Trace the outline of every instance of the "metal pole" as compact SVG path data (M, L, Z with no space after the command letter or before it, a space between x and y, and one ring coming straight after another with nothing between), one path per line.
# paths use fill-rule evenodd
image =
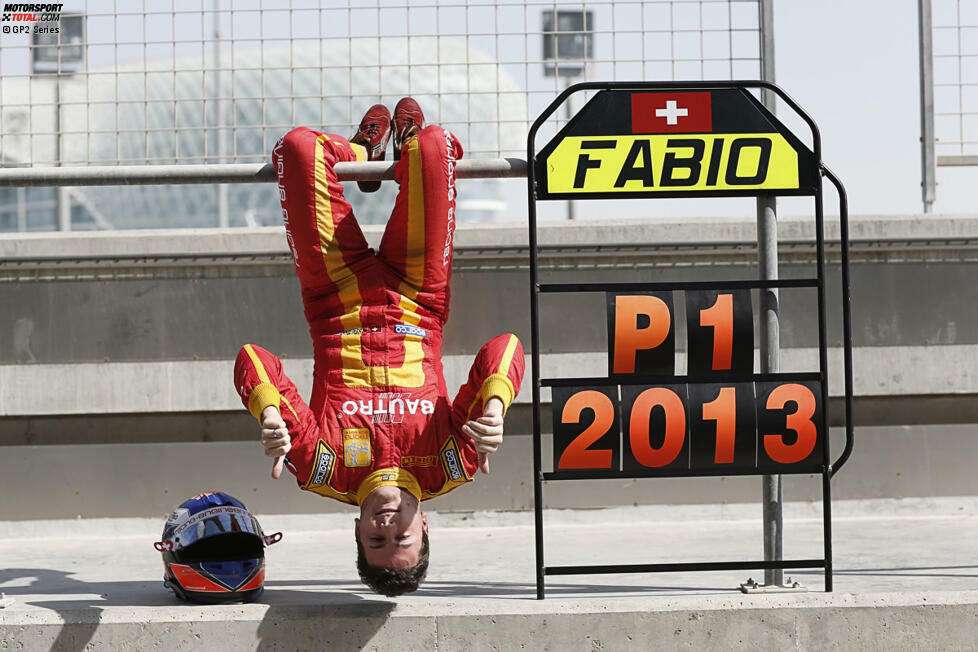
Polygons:
M20 232L27 232L26 192L26 188L17 188L17 230Z
M62 231L71 231L70 199L66 188L58 187L55 191L55 214L57 230ZM55 78L55 165L59 167L62 165L62 136L61 113L61 73L59 69Z
M922 193L923 213L932 213L936 192L935 147L933 65L933 31L931 5L931 0L918 0L919 34L920 100Z
M536 598L542 601L545 597L545 569L544 546L542 458L542 433L540 397L540 361L539 310L539 280L538 275L536 202L534 193L535 175L531 165L526 165L527 180L530 274L531 377L531 388L533 407L532 419L533 435L532 447L534 476L533 480L534 502L535 562ZM535 139L537 123L534 123L528 135L527 161L532 162L535 154Z
M577 219L576 206L575 200L571 199L567 201L567 217L568 221L573 221ZM565 105L565 112L566 121L569 122L574 113L572 106L573 95L569 95L566 100ZM574 79L573 77L569 79L569 86L574 84Z
M783 557L782 475L764 475L762 481L764 561L781 561ZM777 218L775 197L757 197L757 227L759 279L764 280L776 280L778 276ZM775 288L761 289L760 324L760 373L777 373L780 367L780 350L778 300L778 292ZM775 71L773 9L773 0L762 0L758 3L761 46L761 79L775 83ZM783 586L783 569L765 569L765 586ZM773 113L775 109L775 97L772 91L762 89L762 102Z
M762 479L763 495L764 561L780 561L783 557L782 475L765 475ZM776 288L761 289L760 326L760 373L777 373L780 367L778 293ZM775 281L778 277L777 222L775 198L758 197L757 202L757 215L759 266L759 279ZM783 586L783 569L765 569L765 586Z
M225 157L227 148L225 128L226 124L223 77L221 56L220 5L219 0L214 0L214 59L216 78L217 112L218 162L222 164L227 162ZM220 183L217 187L218 199L218 226L224 228L229 227L229 187Z
M188 164L181 165L113 166L10 168L0 168L0 187L99 186L118 185L249 183L260 182L273 183L277 181L275 171L270 164ZM515 158L500 159L466 159L456 162L456 174L457 178L525 178L527 174L526 160ZM390 161L337 163L334 168L340 181L365 180L393 180L395 161Z

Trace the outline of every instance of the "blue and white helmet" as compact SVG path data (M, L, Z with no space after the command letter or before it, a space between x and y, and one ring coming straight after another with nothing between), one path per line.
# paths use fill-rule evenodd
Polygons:
M264 547L280 541L282 533L265 536L257 520L240 501L223 492L204 492L181 503L166 521L161 541L154 543L155 548L162 553L165 571L164 586L171 589L180 599L203 603L249 602L258 598L263 591L264 575Z

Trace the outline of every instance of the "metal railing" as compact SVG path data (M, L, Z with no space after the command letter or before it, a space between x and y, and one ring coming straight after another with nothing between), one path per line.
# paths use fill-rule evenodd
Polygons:
M933 104L935 148L937 166L978 165L978 6L968 0L923 0L930 5L932 28L933 70Z
M245 8L224 0L199 0L199 7L189 3L125 3L85 0L70 42L40 43L23 34L0 38L3 122L0 132L0 165L260 162L283 131L301 123L341 133L350 131L367 105L412 94L424 99L430 119L456 131L475 156L498 156L520 152L528 115L536 115L570 82L588 77L602 79L719 79L757 76L759 61L756 0L652 0L642 3L613 0L525 2L438 0L329 3L260 0ZM576 13L587 16L579 26L567 23ZM556 24L546 22L553 11L558 13ZM559 34L549 50L544 41Z
M761 68L757 0L584 0L516 0L376 0L372 3L256 0L246 6L226 0L175 2L80 0L64 10L61 41L44 42L22 34L0 34L0 167L265 163L275 141L292 126L304 125L334 133L351 134L363 111L375 102L395 103L403 94L417 96L429 119L453 131L465 145L467 158L521 157L527 124L568 84L587 79L725 79L758 77ZM31 196L0 190L0 230L62 228L121 228L139 226L217 226L277 223L274 195L224 186L211 189L127 188L122 192L91 189ZM350 198L364 223L383 220L392 190L384 188L372 198ZM504 192L489 185L468 190L471 198L503 207ZM570 115L557 115L547 129L554 133Z
M277 178L272 165L241 164L212 164L125 166L101 166L58 168L52 167L0 169L0 187L101 186L174 184L222 184L264 182L276 182ZM470 179L526 177L526 161L518 158L501 159L471 159L458 161L455 168L457 177ZM339 163L334 166L339 181L368 180L395 180L395 162L377 161L373 162Z

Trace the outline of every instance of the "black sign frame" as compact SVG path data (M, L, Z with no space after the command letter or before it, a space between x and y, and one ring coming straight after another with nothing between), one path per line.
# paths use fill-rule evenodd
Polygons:
M779 87L767 81L750 80L725 82L584 82L567 87L535 120L528 133L527 142L530 263L534 486L537 599L544 599L546 576L609 573L824 568L826 593L832 591L831 502L830 479L850 457L854 440L847 196L841 181L821 162L821 142L818 127L809 115ZM599 388L610 399L612 390L624 393L623 379L612 373L613 359L609 349L609 375L601 378L541 378L539 296L543 293L597 292L643 294L681 290L708 292L809 286L817 291L819 370L803 374L750 374L745 379L738 369L726 375L637 377L626 381L629 385L678 386L687 383L711 383L710 388L752 381L754 390L770 393L773 388L786 385L804 385L815 397L811 418L818 419L822 435L804 461L820 466L822 486L824 556L820 559L698 562L694 563L549 566L544 565L543 482L562 480L619 477L654 477L657 472L583 469L576 471L543 471L541 388L546 386L566 395L571 387ZM815 209L816 277L803 279L664 283L540 283L536 201L560 199L731 196L779 196L784 195L812 195ZM767 121L799 153L798 187L763 190L658 191L621 194L612 192L559 193L540 184L547 174L546 157L567 134L588 134L590 128L614 132L614 127L586 124L593 116L583 109L539 152L535 141L539 129L575 93L597 91L594 97L653 92L740 93L744 101L758 112L754 119ZM842 454L833 462L830 457L828 411L828 355L825 296L825 243L822 177L834 184L840 200L840 222L846 443ZM713 473L691 470L684 475L724 475L784 472L774 459L795 460L798 441L783 437L769 442L774 455L764 454L756 444L754 466ZM756 99L750 90L767 90L779 97L811 129L811 151ZM709 462L708 444L702 444L704 425L695 423L696 438L687 435L683 449L672 453ZM782 389L771 401L771 409L779 410L781 421L787 424L792 408L801 409ZM627 428L625 412L613 417L624 446L611 456L625 466ZM725 460L732 454L739 463L748 454L734 443L734 452L724 449ZM702 397L710 389L700 385L684 388L688 395ZM773 416L754 414L754 427ZM656 450L644 451L648 465ZM811 434L798 432L798 440ZM658 418L642 411L641 417ZM585 172L593 164L584 161ZM736 428L751 427L737 422ZM642 443L654 449L656 443ZM629 390L634 399L639 393Z

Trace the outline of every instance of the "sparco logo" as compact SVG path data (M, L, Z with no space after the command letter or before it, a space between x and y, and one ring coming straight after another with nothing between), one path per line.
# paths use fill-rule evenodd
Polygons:
M426 330L420 327L406 324L395 324L395 333L399 334L414 335L422 338L426 338L427 334Z
M322 485L328 477L333 461L333 453L329 450L323 450L319 452L315 469L315 474L311 484L316 485Z
M463 474L460 469L456 455L456 451L453 449L443 451L443 456L448 468L451 480L460 480L463 478Z

